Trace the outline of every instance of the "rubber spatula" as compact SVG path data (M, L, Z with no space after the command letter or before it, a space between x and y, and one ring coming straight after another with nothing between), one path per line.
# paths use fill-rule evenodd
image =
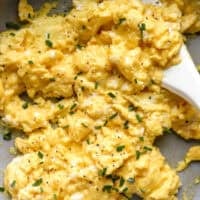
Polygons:
M162 82L162 86L168 90L180 96L189 102L193 105L200 110L200 76L185 45L183 45L180 51L181 62L180 63L176 65L171 67L164 71L164 76Z
M200 110L200 76L196 68L188 51L185 45L183 44L181 49L180 52L181 61L180 63L176 65L171 67L164 71L164 76L162 82L162 86L173 93L174 93L181 97L190 103L198 109ZM151 4L158 6L162 5L162 3L158 0L142 0L144 3Z

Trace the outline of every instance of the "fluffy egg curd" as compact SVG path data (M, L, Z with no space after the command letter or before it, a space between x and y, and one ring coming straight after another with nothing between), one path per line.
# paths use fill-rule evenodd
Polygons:
M5 168L4 186L13 200L115 200L130 199L136 195L146 200L174 200L181 184L176 171L169 166L158 148L154 146L155 139L162 134L175 133L186 139L200 139L200 113L182 99L167 91L161 87L163 70L180 61L178 54L184 39L183 32L196 32L200 30L198 0L191 2L187 0L165 1L161 4L149 5L137 0L107 0L101 1L89 0L75 1L73 9L65 15L46 15L52 6L46 3L40 11L36 11L24 0L20 0L19 5L19 16L21 21L26 22L23 26L10 22L6 24L9 30L0 34L0 106L1 120L9 127L15 130L23 132L22 136L16 138L15 145L20 154ZM193 158L197 159L192 151Z

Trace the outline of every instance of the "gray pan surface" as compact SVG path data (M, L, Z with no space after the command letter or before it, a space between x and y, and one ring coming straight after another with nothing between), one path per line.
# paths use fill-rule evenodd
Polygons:
M175 135L164 135L156 140L156 144L160 149L166 158L169 164L173 167L175 167L178 161L182 160L189 147L200 144L200 141L186 141L179 137ZM179 192L178 197L179 200L183 200L183 193L186 193L190 200L200 200L200 184L194 185L194 179L200 176L200 162L193 162L187 169L179 174L182 182L182 186ZM16 20L17 16L17 0L0 0L0 31L5 30L5 22L10 21ZM13 147L13 141L3 141L0 133L0 187L3 182L3 170L6 166L12 159L13 157L9 152L10 147ZM187 45L195 64L200 64L200 36L195 37L190 37L188 40ZM64 10L69 10L71 7L71 0L59 0L58 8L53 13L59 12L58 13ZM36 8L39 8L42 3L46 1L43 0L32 0L28 1ZM0 200L5 200L10 199L4 195L0 194Z

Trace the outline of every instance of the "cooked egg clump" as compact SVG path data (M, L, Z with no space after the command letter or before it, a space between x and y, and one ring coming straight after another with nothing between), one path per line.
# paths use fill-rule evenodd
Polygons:
M52 16L45 15L53 5L47 4L39 11L34 12L32 7L25 0L21 0L19 4L19 16L21 20L29 22L18 30L9 30L0 34L0 110L2 119L9 127L22 131L25 137L17 137L14 144L21 155L16 157L6 168L4 180L5 189L9 192L13 200L111 200L130 199L132 195L137 195L147 200L175 200L178 189L181 184L176 172L167 163L157 147L153 145L156 138L164 133L176 132L186 139L200 139L200 114L183 100L162 88L160 84L162 79L163 70L179 62L179 51L183 43L183 31L197 30L198 24L194 19L193 25L183 18L183 12L191 13L179 1L175 2L166 1L162 4L156 5L149 5L136 0L75 1L73 9L65 16L58 15Z

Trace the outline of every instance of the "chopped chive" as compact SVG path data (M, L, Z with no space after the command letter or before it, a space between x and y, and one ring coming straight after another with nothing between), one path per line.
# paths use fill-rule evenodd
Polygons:
M145 191L144 190L140 188L140 190L143 194Z
M119 189L114 187L111 189L117 192L119 192Z
M55 193L53 196L53 200L57 200L57 195Z
M15 35L15 33L11 32L10 35L14 37Z
M47 39L50 39L50 33L47 33Z
M144 137L139 137L140 142L141 141L144 141Z
M136 80L135 78L134 81L137 85L138 81L137 78Z
M50 48L54 47L53 46L53 44L51 40L47 39L46 41L45 39L45 44Z
M99 170L98 175L101 176L105 176L107 171L107 168L103 168L102 170Z
M125 20L126 22L126 18L119 18L118 25L121 25Z
M152 151L152 148L145 146L142 148L147 151Z
M3 140L8 141L10 141L12 138L12 134L13 133L9 132L5 134L3 134Z
M30 60L29 59L28 64L33 65L34 64L32 60Z
M18 30L21 28L21 25L15 22L6 22L6 24L5 24L7 29L11 29Z
M144 36L144 32L146 29L146 24L144 23L140 23L142 24L138 24L138 27L140 31L141 38L143 41Z
M125 147L125 145L121 145L116 147L116 151L119 152L123 151Z
M114 183L121 178L120 177L120 176L114 174L110 174L106 176L106 178L111 179L113 183Z
M128 110L129 112L137 110L135 109L137 108L133 105L131 104L128 106Z
M105 120L104 124L102 125L105 126L106 126L108 122L108 120Z
M57 80L53 77L48 79L50 80L48 81L54 82Z
M83 86L81 86L81 90L84 91L85 89L85 87Z
M40 187L40 192L43 193L44 191L42 187Z
M111 92L109 92L108 95L112 98L116 98L116 96Z
M23 109L27 109L29 105L29 103L28 102L24 102L22 106Z
M85 123L81 123L82 126L86 128L88 128L88 127Z
M5 188L4 187L0 187L0 192L4 192L5 190Z
M86 141L88 145L90 144L90 140L88 138Z
M98 130L102 128L102 126L95 126L94 128Z
M124 129L128 129L129 127L129 121L127 119L124 123Z
M43 158L43 154L39 151L38 154L38 156L41 160Z
M124 185L125 181L126 180L122 177L120 177L120 179L119 186L122 187Z
M74 110L72 109L76 108L77 104L75 102L70 108L70 110Z
M112 189L112 185L104 185L102 189L103 192L107 192L110 193Z
M126 193L128 190L127 186L126 189L125 187L122 191L122 193Z
M98 82L95 82L95 84L94 88L97 89L98 89L98 84L99 86Z
M83 47L82 45L78 44L76 46L77 49L81 50Z
M175 131L171 128L163 127L163 133L166 134L173 134Z
M10 186L13 188L13 186L14 188L16 184L16 180L14 180L11 184Z
M109 120L111 120L115 118L116 116L117 118L118 113L115 113L109 117Z
M140 158L141 152L137 150L136 151L136 160L138 160Z
M37 180L31 185L34 187L36 187L42 184L43 180L42 178L41 178Z
M136 118L138 122L142 122L142 119L140 115L138 114L136 114Z
M127 182L130 183L134 183L135 179L131 177L127 179Z
M77 80L78 76L82 74L82 72L78 72L76 76L75 75L74 80Z
M60 110L64 109L64 105L60 104L58 104L58 107Z

